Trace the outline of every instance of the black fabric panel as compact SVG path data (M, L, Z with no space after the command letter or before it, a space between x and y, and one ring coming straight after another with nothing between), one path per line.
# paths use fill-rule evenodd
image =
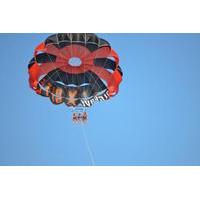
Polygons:
M56 56L50 54L44 53L40 53L42 54L38 54L35 58L38 63L42 63L55 62L56 60Z
M110 59L106 58L96 58L98 59L94 59L94 65L98 66L103 67L106 69L109 69L114 71L116 68L116 62ZM118 66L118 70L121 75L123 76L123 74L122 70L120 66Z
M55 45L56 47L61 49L67 46L71 45L71 43L69 42L59 42L59 45Z
M98 36L92 33L87 33L83 35L87 36L86 37L86 41L88 42L92 42L97 44L98 46L99 41L98 37L96 37Z
M104 67L106 69L110 69L114 71L116 67L115 61L112 60L107 58L96 58L98 59L94 59L94 65Z
M99 46L110 46L109 42L108 42L105 40L101 38L99 38Z
M91 72L87 72L85 75L89 80L90 85L92 85L93 90L97 92L99 92L105 89L106 89L106 87L102 80L95 74Z
M71 81L69 76L64 72L59 69L56 69L48 73L45 77L47 79L53 84L54 84L54 82L58 81L62 82L67 85L68 85L70 81Z
M42 63L55 62L56 60L56 56L49 54L45 53L41 53L41 54L36 55L36 57L32 58L30 62L29 63L28 68L30 68L35 62L36 61L38 63Z
M35 58L33 58L29 61L28 68L30 68L35 62Z
M57 34L52 34L54 35L50 35L45 41L45 44L56 43L57 43Z
M88 48L91 52L95 51L99 48L97 44L93 44L88 43L86 44L86 48ZM85 45L84 44L84 46L85 46Z
M76 81L77 85L81 85L85 83L89 83L89 79L87 77L86 78L84 73L80 73L82 74L79 74L76 76L77 80Z
M123 75L123 74L122 70L120 66L118 66L118 70L121 75L122 77Z

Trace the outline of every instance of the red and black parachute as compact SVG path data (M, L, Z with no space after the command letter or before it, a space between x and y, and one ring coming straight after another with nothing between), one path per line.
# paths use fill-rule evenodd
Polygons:
M50 36L35 48L33 59L29 63L28 67L29 77L29 82L30 86L37 94L48 97L49 97L53 104L59 104L64 102L68 106L76 107L78 106L89 107L96 101L106 100L118 93L119 85L122 80L122 71L119 65L119 58L116 52L113 50L108 42L94 34L88 33L62 33L60 34L55 34Z

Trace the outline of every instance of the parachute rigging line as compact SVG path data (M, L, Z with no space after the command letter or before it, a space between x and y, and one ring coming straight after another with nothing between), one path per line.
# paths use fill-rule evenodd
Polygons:
M88 140L84 125L82 124L81 123L81 127L84 140L88 153L90 160L92 166L95 166L95 162L93 153Z

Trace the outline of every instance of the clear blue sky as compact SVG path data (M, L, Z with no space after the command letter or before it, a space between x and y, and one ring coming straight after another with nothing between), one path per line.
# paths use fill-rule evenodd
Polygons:
M90 121L84 127L95 161L95 165L200 165L200 34L97 34L109 41L120 57L120 65L124 73L119 95L109 101L95 104L88 112ZM46 98L38 96L29 88L28 81L27 65L33 54L33 48L51 34L0 34L0 52L1 70L0 77L1 83L0 114L0 165L91 165L90 160L83 136L83 127L71 123L71 111L64 105L55 106Z

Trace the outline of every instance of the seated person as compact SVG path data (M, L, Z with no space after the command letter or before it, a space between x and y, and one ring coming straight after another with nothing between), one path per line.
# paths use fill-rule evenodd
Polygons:
M73 122L77 123L78 121L78 117L76 113L73 113L73 114L72 118Z
M87 113L85 111L82 116L82 117L84 124L87 120Z

